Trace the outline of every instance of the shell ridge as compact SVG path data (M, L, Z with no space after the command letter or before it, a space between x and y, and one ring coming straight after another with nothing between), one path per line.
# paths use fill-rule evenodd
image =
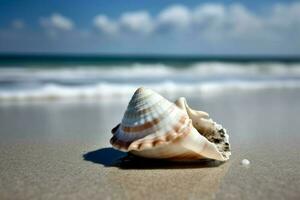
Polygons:
M168 132L177 124L180 119L181 115L176 115L175 114L176 118L172 120L175 120L175 124L174 122L169 122L170 118L166 117L165 116L164 121L159 121L162 122L155 125L150 128L147 128L142 131L135 132L129 127L125 132L124 129L123 130L122 125L120 126L117 133L115 134L118 139L118 140L127 141L131 141L135 139L140 139L148 136L147 140L151 135L154 135L154 134L149 135L149 133L154 133L158 136L163 136L164 132ZM175 111L177 111L173 109L175 108L171 108L173 112ZM159 131L162 132L160 135ZM135 136L139 136L138 138Z
M151 121L151 118L149 118L149 111L153 110L153 112L155 112L152 108L148 108L147 111L147 113L145 113L141 116L140 116L137 114L136 113L136 117L140 117L138 118L145 120L140 122L142 123L140 124L142 124L146 122ZM122 124L129 126L131 126L131 124L133 125L132 126L136 125L134 124L131 123L135 122L136 122L136 118L128 118L125 116L124 118L123 116ZM171 104L167 106L163 106L167 108L161 109L161 115L169 109L168 107L170 107L173 105Z
M162 136L158 136L154 138L150 139L146 138L142 138L134 141L124 141L117 138L119 137L114 136L111 138L110 143L114 146L123 150L124 151L129 151L134 150L139 151L151 148L152 147L170 143L170 142L183 136L190 132L191 126L191 120L185 117L181 119L182 128L183 127L180 132L174 132L174 129L168 132L166 135ZM173 136L169 136L173 134Z
M191 120L186 118L183 124L182 124L184 128L179 132L174 131L174 129L169 131L168 133L163 136L158 136L150 139L142 138L131 143L128 148L129 151L133 150L138 151L148 149L155 146L156 147L162 145L167 144L177 139L182 136L190 132L188 131L187 131L191 125ZM150 144L145 146L141 144Z
M172 113L174 111L174 107L171 107L162 114L157 118L156 118L151 121L145 121L145 123L141 125L135 126L127 126L127 124L123 125L122 123L122 131L124 131L124 133L128 133L139 132L142 130L148 129L152 127L153 126L149 126L148 128L148 124L157 125L157 123L153 123L153 121L155 121L159 120L161 123L163 120L167 120L167 115ZM134 129L129 130L127 129L132 128Z

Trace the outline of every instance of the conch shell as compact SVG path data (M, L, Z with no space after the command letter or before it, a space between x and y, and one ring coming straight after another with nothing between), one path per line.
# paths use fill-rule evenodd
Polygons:
M169 101L157 93L149 89L139 88L136 91L130 101L121 123L112 129L113 136L110 141L114 148L142 157L159 159L178 160L195 160L208 158L223 161L228 160L231 153L227 134L225 129L220 125L208 118L208 114L205 112L192 110L187 104L186 100L182 97L177 100L175 104Z

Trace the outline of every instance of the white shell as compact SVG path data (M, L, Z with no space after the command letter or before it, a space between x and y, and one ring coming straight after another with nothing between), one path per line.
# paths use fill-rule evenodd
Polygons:
M179 98L174 104L152 90L143 88L139 88L134 94L130 101L121 123L112 130L113 136L110 141L115 148L126 152L130 152L135 155L148 158L179 160L194 160L206 158L214 159L224 161L229 159L230 151L229 147L228 136L225 129L208 118L208 114L204 112L190 109L186 102L185 98Z
M247 159L243 159L241 162L241 163L244 167L248 167L250 165L250 161Z

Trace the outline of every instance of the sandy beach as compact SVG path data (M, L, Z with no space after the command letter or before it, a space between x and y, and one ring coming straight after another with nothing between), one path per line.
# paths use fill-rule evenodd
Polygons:
M169 163L153 161L148 161L126 158L126 154L112 149L109 143L111 135L110 130L121 118L128 102L113 100L109 101L100 99L81 102L70 102L52 101L29 103L13 103L0 105L0 148L1 152L0 167L0 199L177 199L300 199L300 172L299 168L300 162L300 139L298 126L300 109L299 104L300 89L264 89L266 90L230 91L207 97L195 94L187 96L192 106L209 112L211 117L222 124L229 131L232 150L232 156L228 162L221 164L217 162L181 163ZM251 162L250 167L244 167L239 163L245 158Z

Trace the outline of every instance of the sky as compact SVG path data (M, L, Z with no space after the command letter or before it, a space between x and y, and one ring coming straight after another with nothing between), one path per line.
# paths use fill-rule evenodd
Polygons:
M89 54L128 54L207 55L300 55L300 1L292 0L270 0L266 1L256 0L239 1L235 0L202 1L188 0L183 1L163 0L124 0L120 1L114 0L42 0L0 0L0 53L12 53Z

